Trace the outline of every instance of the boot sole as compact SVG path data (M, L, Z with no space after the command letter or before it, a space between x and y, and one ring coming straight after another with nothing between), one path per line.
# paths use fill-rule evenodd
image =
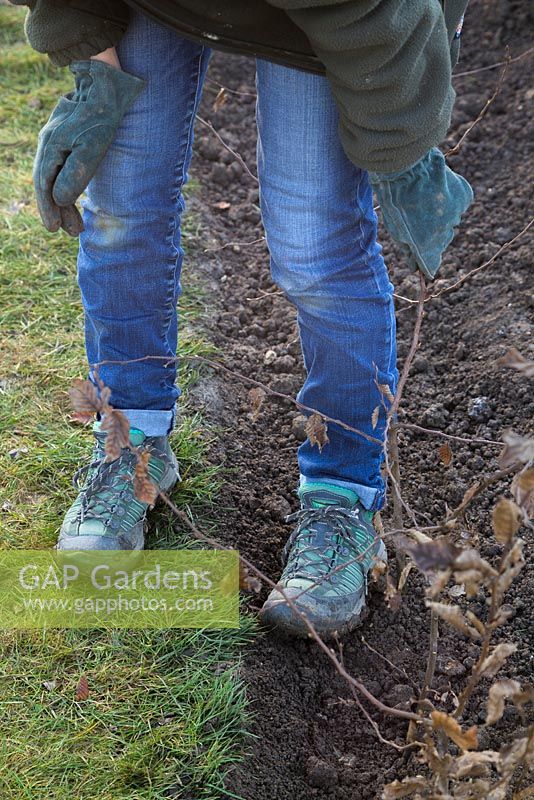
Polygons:
M274 621L264 620L263 615L260 611L260 618L271 631L285 638L295 638L308 639L312 638L310 632L303 623L295 624L295 619L292 614L291 608L284 604L280 604L286 608L288 613ZM320 623L312 622L314 629L323 641L347 634L362 625L370 614L370 610L364 599L364 605L360 610L344 622L335 627L322 628ZM377 561L387 561L387 551L382 539L376 557ZM268 615L269 608L265 611Z

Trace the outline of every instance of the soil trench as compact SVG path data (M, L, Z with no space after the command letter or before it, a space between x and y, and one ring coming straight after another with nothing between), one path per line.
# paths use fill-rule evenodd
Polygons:
M419 764L379 742L369 723L351 701L350 690L313 643L285 641L262 633L245 655L243 672L255 717L249 758L228 777L227 790L248 800L379 798L383 783L421 771ZM532 429L534 400L528 379L496 363L511 345L532 359L534 304L531 238L527 235L500 256L491 267L431 304L424 320L422 339L405 396L401 419L454 435L498 440L506 428L525 434ZM192 174L202 186L191 206L200 221L199 237L188 244L190 259L207 287L211 309L204 323L229 368L294 396L302 383L303 371L294 310L270 279L268 258L258 207L258 188L253 180L206 126L198 125ZM193 391L192 400L221 431L210 458L228 470L218 507L218 537L237 548L275 580L280 572L280 553L290 531L283 518L296 507L297 447L303 436L298 413L289 403L267 400L256 423L251 417L246 384L209 370ZM449 282L486 261L532 218L532 118L531 57L509 64L501 92L450 163L473 184L476 200L461 231L447 252L439 278ZM344 664L375 695L390 705L408 709L424 673L429 632L423 581L412 571L400 609L395 614L378 594L370 595L371 615L361 629L346 637L343 646ZM453 460L449 469L442 466L437 452L444 439L405 429L401 437L402 491L415 512L439 520L448 506L457 504L473 480L498 468L496 447L452 441ZM254 63L244 58L214 54L200 112L255 172ZM473 0L466 15L458 73L503 61L507 44L513 57L531 47L532 18L526 2L491 3ZM530 561L507 598L512 614L501 635L519 645L505 676L531 681L533 585ZM433 691L443 709L448 711L476 657L477 647L443 627ZM457 100L447 148L455 144L494 91L501 69L492 69L456 79ZM496 497L508 490L506 482L483 495L468 511L468 532L486 557L493 559L502 551L491 535L491 510ZM414 298L418 283L384 233L381 240L396 293ZM522 722L511 707L497 726L480 730L480 749L493 747L516 735ZM400 368L411 341L414 312L398 301L398 333ZM386 738L403 744L406 725L371 711ZM479 725L485 718L482 689L470 702L464 723ZM213 106L220 84L232 91L217 111ZM523 530L530 557L533 531ZM475 613L484 613L481 599L470 604ZM364 642L395 663L395 671ZM259 606L265 594L250 601Z

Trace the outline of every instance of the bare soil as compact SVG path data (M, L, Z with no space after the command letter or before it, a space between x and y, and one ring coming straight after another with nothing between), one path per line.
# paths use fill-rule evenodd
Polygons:
M351 702L350 690L312 642L283 640L265 632L245 654L243 673L255 719L249 757L228 779L228 791L249 800L378 799L383 783L421 770L414 760L379 742L367 720ZM498 359L511 345L532 358L534 310L531 238L526 235L481 273L428 307L421 341L400 419L456 435L498 440L507 428L526 434L533 426L534 398L528 380L498 365ZM259 213L257 185L209 130L199 124L192 173L202 186L194 205L202 226L189 260L197 265L209 293L210 311L204 322L213 341L220 347L227 367L294 396L304 379L294 309L272 283ZM244 382L209 371L194 390L193 400L222 431L210 454L214 463L225 465L227 477L218 510L218 536L237 548L275 580L280 572L280 553L290 531L283 518L296 507L297 447L303 436L297 412L289 403L268 401L257 422L252 421ZM449 283L484 262L532 218L533 148L532 57L509 64L501 92L450 164L472 182L477 199L463 228L447 254L439 278ZM399 611L390 611L380 594L371 595L371 615L361 629L346 637L343 646L344 663L379 699L408 709L424 676L428 636L423 580L412 572ZM437 457L441 438L407 430L401 436L403 493L421 519L440 520L446 507L458 503L475 478L498 469L496 447L452 441L453 463L447 470ZM255 170L254 65L250 60L216 53L212 61L201 112ZM504 59L507 45L513 57L531 47L533 21L528 2L471 2L465 23L459 72L487 66ZM534 585L530 561L510 593L511 618L501 635L519 645L506 674L526 682L532 679ZM476 657L477 647L443 628L432 696L448 711ZM494 91L501 68L455 79L458 98L447 148L455 144ZM501 550L491 535L491 510L497 496L508 491L506 482L485 494L469 509L467 530L485 557L496 558ZM397 293L413 298L418 284L384 233L384 252ZM511 707L497 726L480 732L481 748L492 747L518 734L522 722ZM410 344L415 313L398 301L398 331L400 367ZM385 736L402 744L406 726L393 718L382 719L371 709ZM483 686L470 702L465 723L481 723L485 717ZM234 91L219 111L212 108L220 84ZM395 670L365 645L365 641L394 663ZM470 604L475 613L485 613L482 599ZM530 557L533 530L523 531ZM261 605L264 594L250 603Z

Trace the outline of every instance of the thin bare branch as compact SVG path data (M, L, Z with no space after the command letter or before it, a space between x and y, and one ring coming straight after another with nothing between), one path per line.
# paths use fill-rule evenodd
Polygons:
M534 218L532 218L519 233L510 240L499 247L492 257L478 267L470 271L454 283L444 287L437 292L428 295L425 302L430 302L446 293L455 290L476 274L482 271L491 265L501 254L507 250L529 231L534 223ZM415 300L405 297L399 298L405 301L411 306L417 306L420 300Z
M507 477L517 472L522 468L522 464L517 463L507 468L500 470L485 478L477 481L467 490L461 503L455 508L449 512L445 520L445 524L462 517L466 509L473 501L477 497L486 489Z
M418 742L413 742L403 745L399 745L391 740L384 738L380 731L379 726L362 704L355 689L351 686L351 690L353 697L353 701L357 706L372 727L379 741L387 746L393 747L396 750L402 752L422 745ZM349 705L349 701L340 698L340 702L346 705ZM410 725L413 723L410 720Z
M389 459L387 467L392 478L393 496L393 523L395 528L401 528L404 526L403 513L403 500L401 492L400 460L397 435L398 427L396 423L392 422L389 429L388 453ZM406 565L406 554L399 548L396 549L397 577L399 580Z
M419 691L419 688L415 682L410 677L406 671L397 665L389 659L381 652L375 648L367 641L363 635L361 635L360 639L365 646L373 653L381 659L394 671L398 672L406 680L410 683L415 690Z
M420 291L419 298L417 302L418 308L412 339L409 351L406 357L401 375L399 379L395 396L388 413L388 421L392 420L398 411L408 377L419 343L421 329L424 313L424 306L427 299L427 287L425 278L422 273L419 274L420 284Z
M205 83L210 83L217 87L218 90L224 89L228 93L237 96L241 96L245 97L256 98L256 93L239 91L237 90L230 89L211 78L208 75L205 79Z
M507 73L510 60L508 54L502 71L494 91L490 98L488 99L476 118L472 122L456 144L445 153L445 157L456 155L459 151L461 146L476 125L477 126L487 113L490 107L500 92L504 83L504 79Z
M429 642L428 649L426 670L423 684L420 691L417 707L417 710L420 712L428 696L432 683L434 677L437 659L439 628L439 619L434 609L431 609L430 620ZM412 741L415 733L415 726L410 723L407 735L407 742Z
M428 301L435 299L448 292L452 291L462 285L474 275L482 271L492 264L501 254L507 250L525 234L531 228L534 223L534 217L528 223L514 238L500 246L494 255L487 261L478 267L472 270L453 284L444 288L428 297Z
M227 143L210 122L204 119L197 114L196 119L213 133L227 151L230 152L242 167L247 174L257 183L259 183L257 176L252 172L240 154L236 151Z
M218 252L227 248L236 246L240 248L245 247L249 247L265 241L265 237L263 236L249 242L244 242L236 241L228 242L220 246L213 248L208 248L204 249L203 253L213 253Z
M259 302L272 297L282 297L285 293L282 291L272 291L270 292L266 291L261 293L258 297L252 298L246 298L250 302Z
M534 52L534 47L531 47L519 55L512 58L497 62L487 66L477 68L470 70L454 73L452 77L454 79L473 75L498 68L507 64L511 64L520 61Z
M488 445L502 449L502 442L498 442L482 438L472 437L463 437L445 433L444 431L426 428L413 423L399 422L397 427L405 429L413 430L434 436L469 444L483 444Z

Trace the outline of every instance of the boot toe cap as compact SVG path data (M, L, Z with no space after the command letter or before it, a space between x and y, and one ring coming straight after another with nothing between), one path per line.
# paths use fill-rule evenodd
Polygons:
M273 589L266 601L260 614L260 618L265 625L285 635L308 638L311 631L303 618L304 616L321 637L329 638L336 633L342 633L351 630L363 621L366 609L364 592L337 598L323 598L319 601L310 593L303 592L302 588L286 587L282 590L288 598L293 601L294 607L291 607L277 589Z

